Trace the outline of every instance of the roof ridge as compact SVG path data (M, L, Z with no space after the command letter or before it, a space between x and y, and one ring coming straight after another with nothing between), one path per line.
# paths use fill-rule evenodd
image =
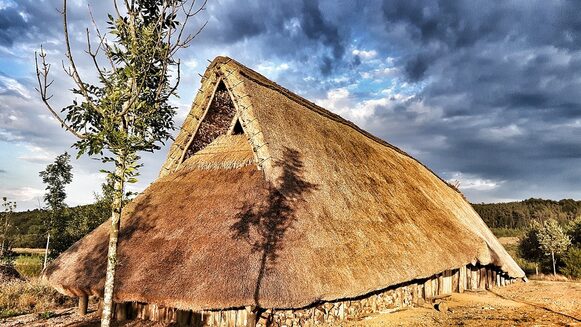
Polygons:
M462 192L458 189L452 186L445 180L420 161L403 150L361 128L354 123L330 111L276 83L265 76L229 57L225 56L219 56L214 61L215 64L220 63L224 65L234 65L240 67L240 74L246 78L262 86L278 92L293 101L300 104L314 112L332 120L347 126L379 144L391 149L413 160L425 168L442 181L452 189L463 196Z

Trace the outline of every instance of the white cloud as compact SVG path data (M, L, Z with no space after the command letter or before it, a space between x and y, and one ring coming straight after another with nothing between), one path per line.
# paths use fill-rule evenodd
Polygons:
M191 58L184 60L184 66L188 69L193 70L197 68L198 66L198 62L197 60L193 58Z
M293 36L297 35L300 31L302 27L301 26L300 21L298 18L294 17L284 23L284 29L290 32L291 36Z
M0 75L0 92L12 91L18 94L22 97L26 99L30 99L31 97L30 93L25 86L24 86L16 80L15 79Z
M502 185L506 181L501 181L489 179L485 179L475 175L471 174L464 174L460 172L456 172L452 174L452 177L447 181L453 184L459 183L459 188L462 190L467 190L486 191L493 190L497 188Z
M378 53L374 50L368 50L370 51L354 49L352 52L352 55L357 56L362 59L365 60L367 60L372 59L376 57Z
M276 64L272 62L267 61L262 63L257 66L258 71L267 74L276 73L287 70L291 67L286 63Z
M523 132L521 128L515 124L510 124L510 125L499 127L486 128L481 130L480 133L483 137L496 141L503 141L507 139L513 138L517 136L523 135Z
M0 0L0 10L3 10L9 8L15 7L15 3L13 1L7 0Z
M352 120L359 124L363 124L367 119L373 116L377 107L382 106L387 106L391 100L384 98L372 99L359 102L356 102L354 97L352 96L347 88L338 88L328 91L326 98L316 101L317 104L338 114L347 119Z
M27 149L26 154L18 157L18 159L33 163L48 163L52 161L56 156L53 152L47 150L41 147L32 145L24 145Z
M401 73L399 69L395 67L386 67L384 68L376 69L369 71L363 72L360 74L362 78L369 79L375 79L389 77L398 77Z
M44 193L44 190L31 187L27 186L20 186L22 187L8 188L0 187L0 194L3 194L9 197L9 200L18 202L16 203L21 202L30 201L38 197L42 197ZM22 208L17 207L17 211Z

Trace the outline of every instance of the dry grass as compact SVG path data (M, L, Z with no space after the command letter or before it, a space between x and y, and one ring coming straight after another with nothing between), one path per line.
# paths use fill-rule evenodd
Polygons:
M570 281L570 279L565 276L559 274L555 275L549 274L542 274L534 275L536 274L532 274L527 277L531 280L542 281L558 281L563 282Z
M39 277L42 270L43 259L41 256L35 255L31 256L26 255L20 256L14 261L14 266L17 271L24 277L29 278L34 278Z
M60 294L45 282L36 278L24 281L11 281L0 284L0 318L3 318L28 313L37 313L46 314L52 310L60 307L69 306L73 304L71 299Z

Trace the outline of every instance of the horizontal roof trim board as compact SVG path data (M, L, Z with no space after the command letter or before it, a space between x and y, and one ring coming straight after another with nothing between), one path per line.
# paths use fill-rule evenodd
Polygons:
M301 308L317 302L360 297L371 292L472 264L494 265L513 278L525 277L522 271L461 194L411 156L338 116L287 90L230 58L217 57L205 72L201 89L156 181L128 205L123 215L120 237L118 279L116 300L145 302L195 310L258 306L266 308ZM98 294L102 291L108 226L104 224L64 253L48 268L46 274L51 284L67 294ZM183 161L179 161L201 123L220 80L224 83L236 110L227 131ZM238 120L243 133L233 133Z

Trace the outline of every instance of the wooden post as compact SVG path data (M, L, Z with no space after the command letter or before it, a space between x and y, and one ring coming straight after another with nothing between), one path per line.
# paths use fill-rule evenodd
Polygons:
M248 306L244 309L246 309L247 315L247 325L245 326L252 327L256 326L257 320L256 307L252 306Z
M114 308L115 306L115 314L116 318L118 321L122 321L127 320L127 303L121 302L123 303L115 303Z
M411 301L410 306L414 307L416 303L417 305L417 284L409 284L408 287L409 292L411 295Z
M452 280L452 292L460 293L459 288L460 283L459 276L459 270L457 269L453 271Z
M467 286L466 281L466 266L462 266L459 270L459 277L458 275L459 281L458 285L459 283L458 291L459 293L463 293Z
M475 266L471 266L471 289L474 290L478 289L479 283L479 277L478 268Z
M203 313L197 312L193 312L192 315L191 321L191 325L195 327L201 327L203 322Z
M443 285L444 283L443 288L444 294L451 294L454 290L454 285L453 281L454 277L454 274L452 270L448 270L444 272Z
M487 279L486 270L486 266L485 268L484 266L479 269L479 288L482 289L486 289L486 277Z
M86 295L79 297L78 311L79 315L83 316L87 314L88 304L88 296Z
M187 310L177 310L176 315L176 324L179 326L187 326L191 323L190 322L191 311Z
M470 269L470 265L466 266L466 289L469 290L472 286L472 271Z
M431 279L427 279L424 283L424 300L428 300L432 298L432 288Z

